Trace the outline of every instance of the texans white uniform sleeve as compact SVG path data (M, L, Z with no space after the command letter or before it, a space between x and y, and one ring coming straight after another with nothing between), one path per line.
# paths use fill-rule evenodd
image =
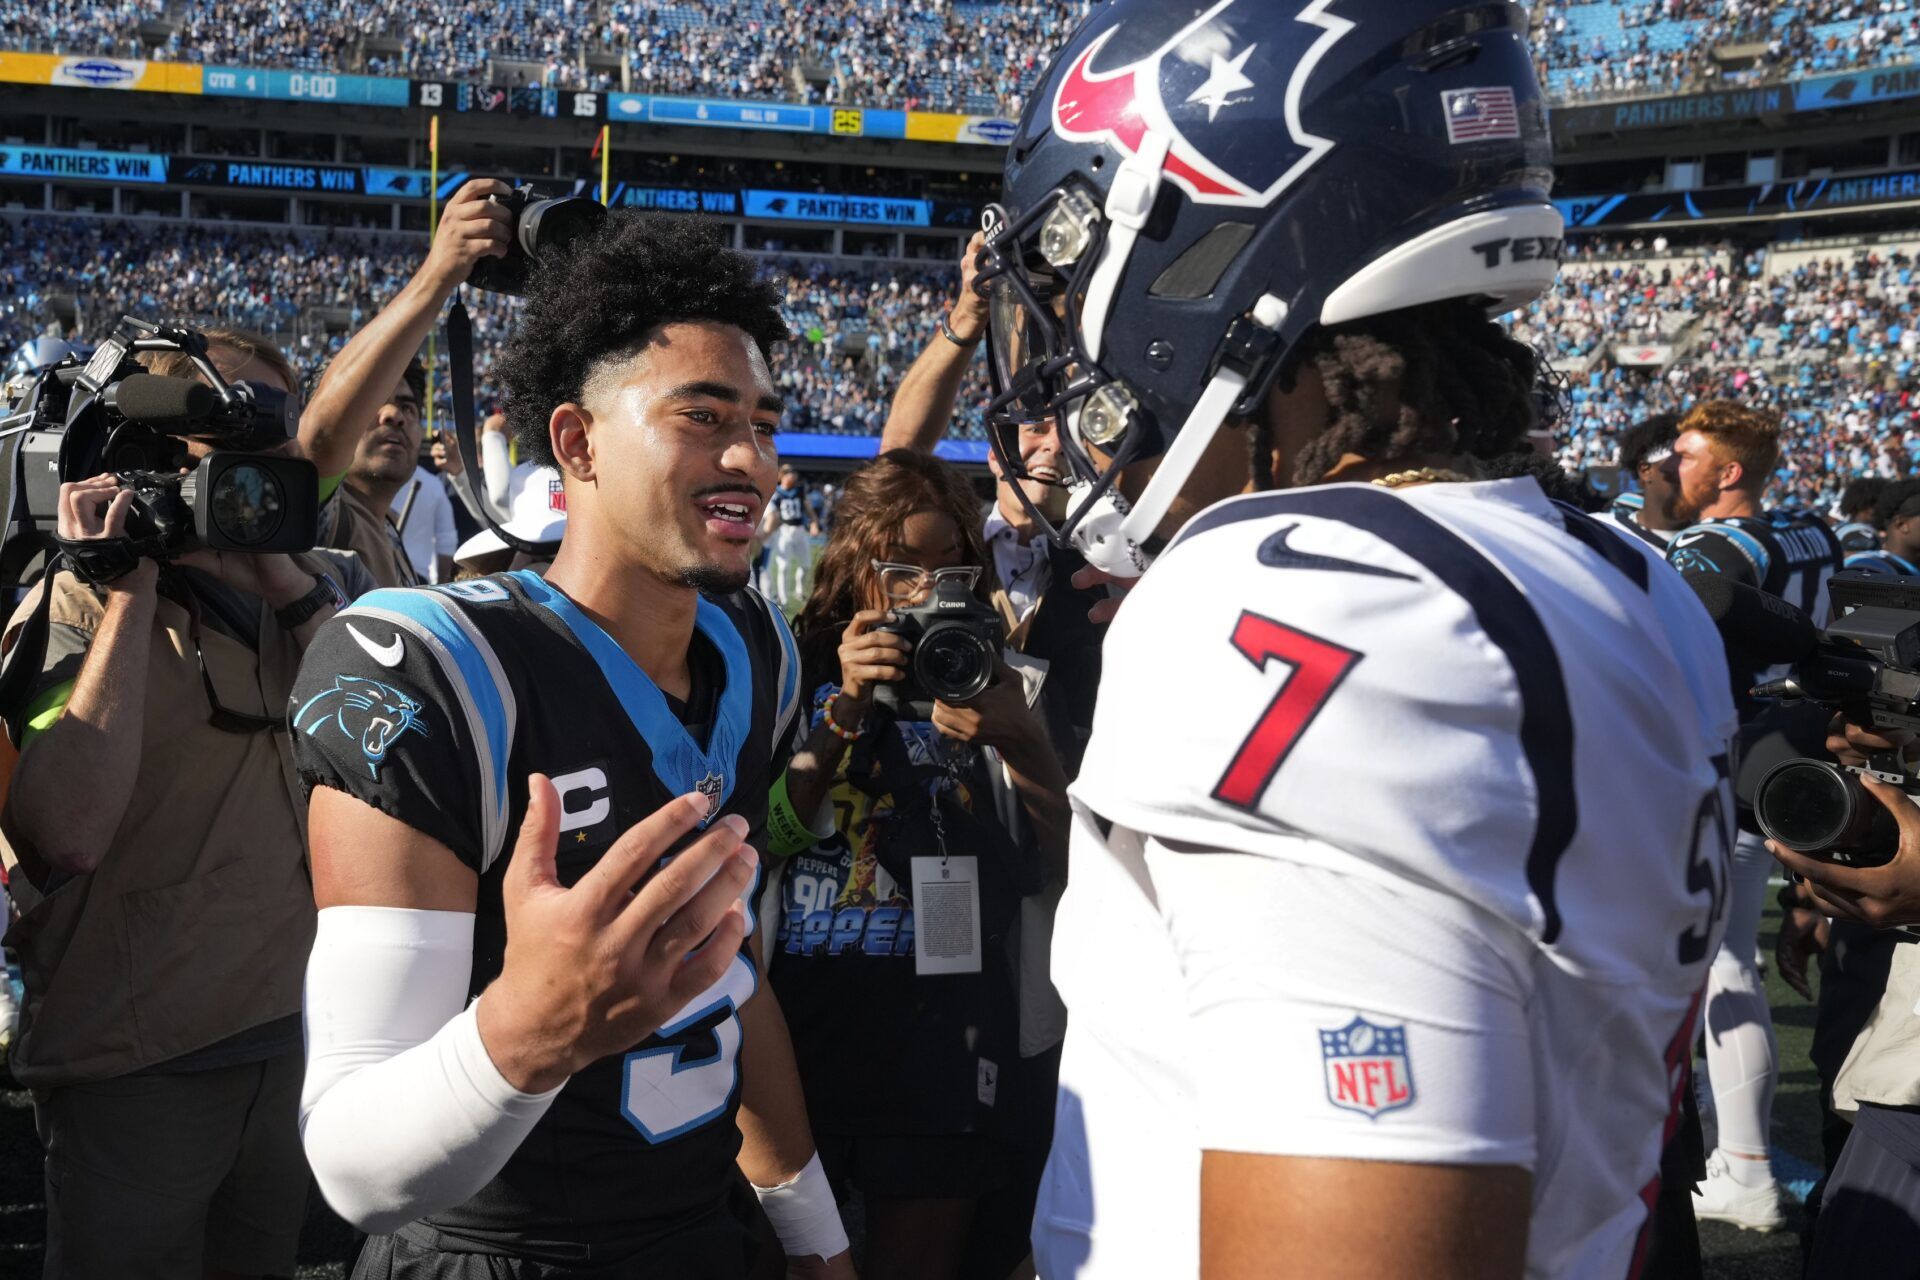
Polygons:
M1734 723L1719 640L1698 602L1652 547L1547 502L1531 479L1407 490L1338 486L1236 499L1199 516L1130 596L1109 638L1094 736L1076 788L1073 875L1055 934L1054 972L1071 1016L1055 1145L1035 1231L1046 1275L1194 1274L1197 1267L1197 1175L1200 1150L1526 1165L1537 1179L1529 1268L1541 1275L1624 1275L1672 1102L1669 1063L1718 940L1731 812L1725 754Z

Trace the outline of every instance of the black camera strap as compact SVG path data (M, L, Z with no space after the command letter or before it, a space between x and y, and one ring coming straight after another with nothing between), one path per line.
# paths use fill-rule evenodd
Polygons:
M456 439L463 463L460 473L451 478L456 492L475 519L515 550L544 560L553 557L558 544L528 541L510 533L503 527L510 513L494 511L482 486L474 482L481 466L474 400L474 365L471 318L457 294L446 320L449 371Z

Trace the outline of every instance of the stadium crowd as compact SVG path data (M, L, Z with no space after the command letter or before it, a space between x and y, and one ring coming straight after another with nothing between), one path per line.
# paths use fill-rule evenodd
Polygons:
M412 237L321 235L188 224L35 217L0 224L0 349L11 352L55 322L66 336L85 342L100 338L123 311L146 318L185 317L254 329L275 338L309 378L401 286L418 255L418 241ZM763 259L764 269L784 287L783 315L796 339L786 347L777 373L789 402L783 430L877 435L892 388L950 305L957 279L951 269L894 267L838 260ZM497 406L502 396L491 364L518 304L508 296L469 290L466 301L474 320L477 372L476 401L483 411ZM955 431L964 438L981 438L987 394L983 364L975 361L963 390ZM443 382L436 413L443 421L449 410Z
M1808 3L1767 4L1752 0L1552 0L1540 9L1536 51L1541 79L1558 98L1676 92L1768 82L1859 67L1905 63L1920 54L1920 14L1911 0L1812 0Z
M1789 270L1769 273L1766 248L1741 253L1723 248L1651 258L1569 262L1554 292L1513 319L1514 330L1570 375L1569 412L1561 427L1561 461L1573 470L1615 462L1619 435L1629 426L1652 413L1682 411L1700 400L1734 395L1783 414L1786 445L1776 477L1781 496L1820 510L1831 507L1848 481L1858 476L1903 477L1920 451L1920 272L1912 245L1896 245L1799 262ZM1607 351L1650 343L1675 345L1676 361L1662 368L1634 367L1605 358Z
M518 0L502 5L414 6L398 0L355 0L341 6L313 0L190 0L178 7L156 0L114 0L50 6L38 0L0 0L0 46L317 71L338 70L414 78L489 78L503 85L537 79L548 86L1016 115L1045 58L1085 12L1085 0L1004 0L969 4L938 0L750 0ZM157 45L142 44L141 25L167 20L175 26Z

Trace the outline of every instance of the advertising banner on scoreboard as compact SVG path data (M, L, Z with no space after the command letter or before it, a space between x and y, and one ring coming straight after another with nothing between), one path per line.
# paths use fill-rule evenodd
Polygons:
M1554 107L1549 111L1553 131L1564 136L1598 132L1615 132L1706 123L1730 122L1920 96L1920 67L1902 66L1827 75L1803 81L1667 97L1643 97L1601 104Z
M167 162L167 180L177 185L214 186L264 191L369 196L388 199L420 199L426 196L430 176L424 171L254 159L174 157Z
M153 184L166 183L168 162L165 157L148 154L21 146L0 147L0 178L25 178L47 180L76 180Z
M189 94L201 94L201 68L197 65L85 56L60 58L54 65L48 83L57 86Z
M924 227L931 225L931 202L923 199L899 199L865 196L759 190L742 191L745 216L752 218L824 222L840 224Z
M411 102L411 84L407 80L367 76L226 67L206 67L203 76L203 94L214 96L233 96L286 101L311 101L339 104L405 108Z

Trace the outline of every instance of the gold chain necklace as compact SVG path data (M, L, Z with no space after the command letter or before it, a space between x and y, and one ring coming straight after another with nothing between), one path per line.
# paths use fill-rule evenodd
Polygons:
M1378 486L1394 489L1411 485L1429 483L1472 483L1474 478L1452 469L1427 467L1393 473L1370 482Z

